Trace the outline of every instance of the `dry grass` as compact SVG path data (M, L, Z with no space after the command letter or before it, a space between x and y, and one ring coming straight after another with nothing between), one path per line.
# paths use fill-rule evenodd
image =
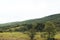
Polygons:
M20 32L2 32L4 33L0 33L0 40L29 40L29 36L26 34L24 34ZM39 40L45 40L43 37L42 39L40 35L39 32L37 36L36 34L34 39ZM59 39L60 38L60 34L58 34L54 37L57 39Z

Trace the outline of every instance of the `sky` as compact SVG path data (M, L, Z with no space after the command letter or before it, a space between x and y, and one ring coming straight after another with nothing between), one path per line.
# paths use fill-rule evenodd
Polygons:
M40 18L50 15L60 13L60 0L0 0L0 23L5 23L18 21L22 21L32 19Z

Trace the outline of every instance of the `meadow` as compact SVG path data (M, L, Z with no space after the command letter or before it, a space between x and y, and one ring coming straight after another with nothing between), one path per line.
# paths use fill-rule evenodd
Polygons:
M4 33L0 33L0 40L30 40L29 36L26 34L19 32L2 32ZM40 34L36 34L38 35L35 35L35 40L46 40L43 38L41 38ZM55 35L55 38L60 40L60 34L56 34L58 35Z

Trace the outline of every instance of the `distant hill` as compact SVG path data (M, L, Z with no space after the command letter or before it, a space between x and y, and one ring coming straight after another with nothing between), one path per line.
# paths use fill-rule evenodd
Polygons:
M1 29L2 28L6 28L4 29L9 28L14 28L20 25L27 24L32 24L33 22L36 23L44 23L48 21L52 21L56 23L59 23L60 23L60 13L58 14L50 15L42 18L32 19L24 21L18 22L14 22L2 24L0 24L0 31ZM59 24L59 25L60 25L60 24Z
M55 14L53 15L47 16L42 18L32 19L31 20L23 21L23 23L28 23L26 24L34 22L43 23L47 21L52 21L59 22L60 20L60 14Z

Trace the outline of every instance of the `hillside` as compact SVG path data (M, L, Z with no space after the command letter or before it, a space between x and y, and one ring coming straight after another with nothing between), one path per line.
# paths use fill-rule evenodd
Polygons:
M52 15L41 18L33 19L25 21L22 22L25 23L30 23L34 22L43 23L47 21L52 21L59 22L60 20L60 14L54 14L56 15Z
M56 24L59 23L58 26L60 26L60 14L56 14L48 16L42 18L32 19L20 22L14 22L2 24L0 24L0 30L5 29L5 30L8 29L12 28L21 27L21 25L28 24L32 24L33 22L36 23L44 23L48 21L52 21L56 23Z
M19 24L28 24L34 22L43 23L47 21L52 21L59 22L60 20L60 14L53 14L55 15L50 15L42 18L32 19L20 22L13 22L9 23L1 24L0 25L13 25L16 24L14 25Z

